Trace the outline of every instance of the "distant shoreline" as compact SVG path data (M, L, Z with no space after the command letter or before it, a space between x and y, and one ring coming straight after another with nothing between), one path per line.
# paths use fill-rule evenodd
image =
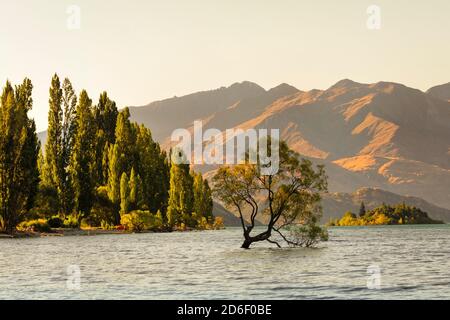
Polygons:
M450 224L450 223L426 223L422 224L389 224L369 225L354 225L336 226L338 225L331 226L327 226L327 228L373 228L400 227L412 227L416 226L420 227L427 226L449 226Z

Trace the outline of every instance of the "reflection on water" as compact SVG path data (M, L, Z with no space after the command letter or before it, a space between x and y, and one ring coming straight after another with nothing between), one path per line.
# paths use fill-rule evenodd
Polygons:
M450 298L450 225L435 226L406 226L363 228L330 228L330 241L315 249L278 249L267 243L257 244L253 250L241 250L241 229L233 228L221 231L163 234L119 235L5 240L0 240L0 299L231 299L404 299ZM80 291L67 289L67 268L72 265L79 266L81 273ZM379 266L381 270L381 290L368 290L367 285L369 277L368 268L372 265Z

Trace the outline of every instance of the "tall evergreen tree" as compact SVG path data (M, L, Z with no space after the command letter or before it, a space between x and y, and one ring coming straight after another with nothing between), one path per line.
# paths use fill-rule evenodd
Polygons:
M359 211L359 216L362 217L366 214L366 210L364 202L361 202L361 205Z
M0 229L10 234L13 234L17 225L25 216L32 204L39 180L38 173L37 161L39 153L39 146L35 129L34 121L29 119L27 113L32 109L32 85L30 79L25 79L21 85L16 87L15 91L8 81L0 98Z
M92 109L92 102L85 90L82 90L76 110L77 118L77 131L75 137L73 148L71 164L71 175L73 180L73 184L75 199L75 210L85 216L89 215L93 203L95 186L94 166L95 164L94 160L95 136L95 127Z

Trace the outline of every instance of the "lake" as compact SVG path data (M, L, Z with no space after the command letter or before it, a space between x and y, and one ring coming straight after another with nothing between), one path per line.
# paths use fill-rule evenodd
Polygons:
M0 240L0 299L397 299L450 299L450 225L428 226L397 226L373 227L330 228L330 241L314 249L278 249L267 243L258 244L251 250L241 250L242 233L239 227L216 231L157 234L107 235L87 237L56 237ZM73 287L73 281L67 285L69 274L75 274L80 270L80 285ZM373 277L379 279L379 287L373 285ZM369 266L380 273L368 273Z

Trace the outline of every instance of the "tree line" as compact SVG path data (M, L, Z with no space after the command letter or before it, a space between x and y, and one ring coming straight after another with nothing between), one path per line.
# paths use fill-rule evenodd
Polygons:
M34 219L46 220L56 227L67 225L78 227L82 224L93 227L109 227L119 226L136 231L147 229L170 230L180 228L206 228L214 225L212 194L208 183L200 173L191 172L189 165L175 164L170 161L170 157L152 137L150 129L131 121L129 108L119 111L115 102L111 100L106 92L101 93L97 105L93 103L87 92L83 90L77 95L69 79L62 80L55 74L52 79L49 91L49 106L47 140L42 149L36 133L35 121L28 116L33 104L32 95L33 86L29 79L25 79L22 84L13 88L10 82L6 83L1 96L0 117L0 230L12 234L21 223Z

